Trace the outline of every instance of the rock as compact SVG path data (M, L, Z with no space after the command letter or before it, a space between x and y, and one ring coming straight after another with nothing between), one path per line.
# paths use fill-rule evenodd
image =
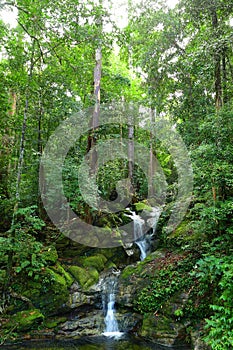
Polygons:
M175 346L184 345L187 338L186 325L177 322L173 322L170 318L162 315L161 316L157 316L153 314L148 314L144 316L141 330L139 331L139 335L146 338L155 343L166 346Z
M107 258L102 254L96 254L98 255L91 256L84 258L83 262L83 266L86 267L91 267L96 268L100 273L105 267L105 265L107 261Z
M72 266L69 268L69 272L72 274L76 281L78 281L78 282L84 290L87 290L94 284L99 280L99 275L98 271L94 268L87 268L85 269L81 267L77 266Z
M44 315L37 309L29 309L31 310L26 310L18 312L10 317L10 318L9 322L5 324L5 327L9 326L10 329L15 329L20 332L22 331L26 331L32 329L44 320Z
M193 349L194 350L208 350L212 349L202 340L202 331L201 329L197 329L191 332L191 341Z
M56 328L59 324L64 323L66 321L66 317L58 317L54 318L48 318L43 322L43 326L45 326L47 328L52 329Z
M84 336L99 335L100 335L104 328L104 321L103 314L102 310L94 310L89 312L85 312L85 317L78 317L78 319L73 320L65 322L63 325L61 325L57 335L56 334L56 339L62 339L66 338L77 339Z
M153 208L146 203L144 202L138 202L134 204L134 206L137 212L142 211L144 210L148 212L152 212Z
M70 299L70 308L77 308L83 305L88 304L93 304L93 302L91 302L91 297L84 294L85 293L79 292L75 292L71 294Z
M65 270L62 266L61 264L57 263L55 264L57 265L50 267L52 270L60 275L65 278L68 289L73 284L74 280L73 276L72 276L66 271Z

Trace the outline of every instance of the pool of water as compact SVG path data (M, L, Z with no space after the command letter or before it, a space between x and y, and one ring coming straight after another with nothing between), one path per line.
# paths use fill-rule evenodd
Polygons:
M101 336L99 337L93 337L83 338L75 341L49 341L43 342L38 341L36 342L32 341L23 343L19 343L14 345L1 347L2 350L50 350L86 350L169 350L190 350L190 348L186 346L165 347L163 346L153 344L134 337L127 336L116 339L108 337Z

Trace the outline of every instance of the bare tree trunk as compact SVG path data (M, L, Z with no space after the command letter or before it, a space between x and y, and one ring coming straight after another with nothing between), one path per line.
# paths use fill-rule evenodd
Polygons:
M222 100L222 86L221 67L221 54L220 52L216 52L214 56L215 66L215 70L214 74L215 80L215 101L216 109L219 110L222 106L223 105ZM213 8L212 11L212 26L214 31L217 31L218 27L218 20L217 13L215 8Z
M100 107L100 86L101 82L102 60L102 48L100 44L96 49L95 53L95 57L94 80L94 97L95 103L91 124L91 132L89 133L88 140L87 152L91 151L92 149L90 156L89 161L90 159L90 164L91 174L95 173L97 170L98 164L97 153L95 149L94 148L97 142L97 134L96 132L99 125ZM100 35L102 34L102 20L100 19L99 23ZM100 0L100 6L102 6L102 0Z
M96 147L95 146L97 142L97 134L96 132L99 124L100 106L100 83L101 79L102 57L102 52L101 47L96 48L95 58L96 62L94 70L94 92L95 104L91 123L91 133L89 134L88 141L88 147L87 149L88 153L91 149L90 161L90 165L91 171L92 174L96 172L97 170L97 161L98 161L97 157L97 153L94 147Z
M226 46L223 50L222 57L222 69L223 85L223 103L227 103L228 101L227 83L227 76L226 59L226 50L227 52Z
M128 176L130 180L133 191L134 193L134 182L133 178L134 166L134 132L133 117L134 116L130 115L128 117Z
M151 129L152 131L150 133L150 159L148 177L149 197L154 197L155 193L154 192L154 182L155 170L156 172L155 166L153 150L153 131L155 115L155 111L151 106L150 111L150 119Z

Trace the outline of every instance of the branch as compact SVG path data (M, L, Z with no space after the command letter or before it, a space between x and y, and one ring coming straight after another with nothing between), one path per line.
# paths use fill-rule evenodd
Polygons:
M18 23L23 29L33 40L37 42L40 52L43 63L45 64L44 56L40 43L39 39L33 35L29 33L29 32L22 23L18 21Z

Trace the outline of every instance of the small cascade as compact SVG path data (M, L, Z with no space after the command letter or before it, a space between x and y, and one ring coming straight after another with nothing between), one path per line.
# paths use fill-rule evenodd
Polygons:
M133 220L134 226L134 240L137 245L139 248L141 253L140 258L142 260L144 260L146 258L148 251L149 247L148 240L146 236L143 231L144 225L145 225L145 221L138 215L134 212L130 210L129 211L130 214L125 214Z
M140 258L141 261L145 259L150 250L151 242L152 237L154 236L158 220L161 213L161 208L156 207L155 206L149 214L149 218L147 219L147 223L152 229L152 234L146 234L144 229L145 225L145 220L143 219L138 215L134 212L128 209L128 210L130 214L124 214L129 217L133 220L134 226L134 238L135 242L139 248L141 253Z
M152 229L153 230L152 232L152 236L156 234L155 233L158 221L162 210L161 207L153 207L151 212L150 215L149 219L147 219L147 222Z
M104 313L105 313L105 320L104 318L105 326L105 330L103 334L104 335L108 337L112 337L117 338L121 337L124 333L119 331L119 328L117 320L115 316L116 311L115 308L115 298L117 290L117 276L113 275L107 277L104 283L103 288L102 300Z

